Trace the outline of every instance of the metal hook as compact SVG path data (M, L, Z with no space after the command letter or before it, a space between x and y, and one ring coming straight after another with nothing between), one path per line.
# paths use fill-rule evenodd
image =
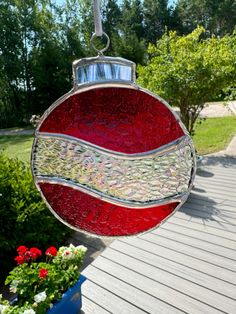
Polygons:
M99 56L103 55L103 51L104 53L108 48L110 44L110 39L108 35L104 32L103 31L102 36L97 36L96 33L93 33L90 40L91 45L94 50L97 51ZM97 49L95 46L93 40L94 42L95 37L101 37L104 36L106 38L107 42L106 46L102 49Z

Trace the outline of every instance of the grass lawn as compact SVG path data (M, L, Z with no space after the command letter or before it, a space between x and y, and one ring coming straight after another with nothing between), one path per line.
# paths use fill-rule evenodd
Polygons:
M210 118L204 121L196 127L196 133L193 138L194 143L196 148L199 155L202 155L219 151L225 149L234 135L236 134L236 118L229 116L230 117L216 118ZM7 155L13 158L18 158L23 161L29 164L32 144L34 138L30 135L0 135L0 150L3 149Z
M27 125L29 126L18 127L14 127L8 128L0 129L0 133L2 131L7 131L22 130L26 130L31 129L34 127L31 125Z
M14 158L18 158L23 161L29 163L30 161L31 150L33 139L32 135L4 135L0 136L0 150L4 150L4 151L9 157Z
M209 118L204 121L199 125L197 125L196 129L196 133L193 137L194 144L197 151L198 155L203 155L211 153L220 151L225 149L233 137L236 133L236 118L233 116L227 116L229 117L215 118Z

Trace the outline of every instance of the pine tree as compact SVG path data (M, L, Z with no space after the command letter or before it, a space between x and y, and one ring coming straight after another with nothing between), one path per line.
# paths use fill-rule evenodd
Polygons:
M203 26L207 30L209 35L214 34L221 36L223 36L228 33L232 33L235 27L236 23L236 0L217 0L219 1L211 0L178 0L176 7L176 11L182 23L182 30L184 33L188 33L192 31L199 25Z
M133 61L136 63L143 63L144 57L145 48L145 44L143 38L143 25L142 18L141 1L134 1L124 0L121 6L121 17L119 27L118 36L113 39L114 50L115 54L123 57Z
M155 43L164 33L166 28L170 28L169 27L171 23L171 11L169 7L168 6L168 0L144 0L143 5L144 31L145 29L145 38L147 42Z

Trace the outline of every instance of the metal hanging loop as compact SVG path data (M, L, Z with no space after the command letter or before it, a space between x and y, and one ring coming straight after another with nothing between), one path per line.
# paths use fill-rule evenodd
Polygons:
M92 1L93 5L94 15L94 20L95 32L92 34L90 42L93 49L98 52L99 55L103 55L103 52L107 50L110 44L110 39L108 35L104 32L103 32L101 19L100 6L100 0L94 0ZM105 37L107 41L106 45L103 49L99 49L95 47L94 41L95 37L101 37L103 36Z
M106 46L102 49L100 49L96 48L95 43L94 45L94 40L97 36L98 37L96 34L97 33L93 33L91 37L90 44L91 42L91 47L96 51L97 51L99 55L103 55L103 51L104 53L109 47L110 43L110 39L108 35L104 32L103 31L102 36L99 36L100 37L104 36L105 37L107 41Z

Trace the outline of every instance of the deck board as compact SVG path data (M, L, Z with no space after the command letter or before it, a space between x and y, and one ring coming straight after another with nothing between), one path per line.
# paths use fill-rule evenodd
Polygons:
M107 314L111 313L103 308L98 304L95 303L93 298L93 300L88 299L88 297L84 296L83 297L83 305L82 303L83 308L83 312L80 314L85 313L94 313ZM86 291L86 286L85 289ZM91 296L92 298L92 295Z
M200 309L202 313L203 313L207 303L209 309L219 309L223 311L226 306L232 312L235 304L235 300L219 294L212 290L206 288L202 285L196 283L191 280L185 278L180 274L178 276L176 269L173 274L170 269L167 268L163 270L162 267L152 265L146 262L119 252L115 252L108 249L102 258L94 263L102 268L110 269L114 273L114 268L118 268L117 273L121 271L126 271L127 278L131 276L130 281L139 274L143 277L142 281L139 283L140 289L154 293L155 293L155 296L160 296L160 289L153 290L156 285L160 286L162 291L162 300L165 296L167 302L170 297L174 299L178 308L188 312L193 308ZM138 286L138 278L136 284ZM127 270L123 270L124 267Z
M137 249L137 254L140 254L140 248L143 252L143 254L149 253L160 258L164 259L166 264L169 261L186 267L185 271L188 272L189 268L197 271L211 276L236 286L235 272L221 267L221 266L210 263L203 260L199 260L199 259L189 255L183 254L182 252L174 251L172 249L159 245L156 249L156 244L144 240L140 238L138 239L133 239L131 243L126 241L125 244L128 245L131 251L133 246L136 251ZM122 240L118 240L116 245ZM125 245L123 249L125 250Z
M221 280L213 275L214 276L210 276L209 273L203 272L199 270L199 266L195 264L195 270L191 265L191 264L187 267L183 264L176 262L175 258L170 259L166 259L165 257L158 255L145 251L139 245L139 248L130 246L125 243L123 243L116 241L112 247L112 249L116 251L137 259L143 262L158 268L161 268L162 270L196 283L201 286L206 287L212 290L212 285L214 282L214 291L229 297L236 300L236 296L233 292L234 285ZM109 258L110 254L114 253L111 251L107 250L103 256Z
M184 215L179 216L177 211L174 217L175 217L175 221L176 223L180 221L185 221L187 227L188 223L192 223L195 227L196 226L200 225L203 230L213 230L213 232L217 232L221 230L229 234L229 236L234 233L236 233L236 224L227 221L227 218L220 218L217 216L212 216L211 219L204 219L201 217L195 216L190 218L187 214L183 216Z
M177 251L182 253L207 262L216 265L220 264L222 268L228 269L234 271L236 271L236 263L230 259L227 258L221 255L214 254L208 251L204 250L203 251L200 247L194 246L192 246L186 243L180 242L177 235L175 239L173 238L169 238L156 235L152 233L151 232L147 238L146 234L143 238L152 243L162 246L167 247L173 250L173 252Z
M132 314L145 313L161 314L172 313L211 313L236 313L236 163L224 162L226 166L214 165L215 161L211 164L201 170L194 183L194 188L189 199L179 211L158 229L140 236L116 239L82 273L89 279L83 284L82 291L84 296L83 303L83 310L85 314L126 313Z
M206 226L205 225L203 229L202 226L191 221L186 222L185 220L178 219L175 217L174 219L172 218L163 225L162 228L165 228L180 231L189 233L188 232L190 228L192 233L192 234L200 239L208 239L212 238L212 241L218 243L218 244L222 243L222 245L230 248L234 249L236 244L236 234L217 228L219 229L213 228L208 228L210 227ZM225 239L230 241L226 242Z
M189 227L185 226L178 225L173 223L167 223L162 226L161 232L157 231L152 233L156 234L175 238L178 236L178 240L183 241L186 243L189 243L189 245L202 247L202 249L209 250L215 253L231 258L235 259L235 255L233 251L236 245L235 240L233 242L230 238L226 241L227 238L223 238L218 236L213 235L210 233L202 232L199 230L195 230ZM235 234L233 234L231 238L235 238ZM210 249L209 243L212 245ZM220 250L219 248L220 245Z

